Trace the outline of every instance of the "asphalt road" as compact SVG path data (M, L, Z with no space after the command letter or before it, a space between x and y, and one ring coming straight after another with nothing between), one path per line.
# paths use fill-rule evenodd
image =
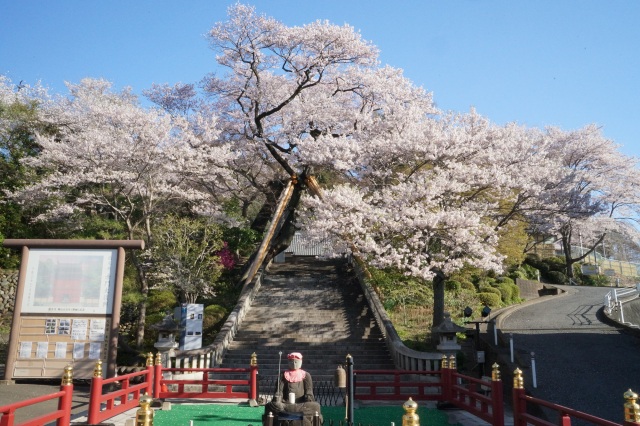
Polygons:
M623 394L629 389L640 392L640 338L601 321L604 296L612 288L558 286L567 292L563 295L546 297L537 303L525 305L506 314L500 320L500 327L503 333L512 333L515 353L535 353L537 388L532 388L532 377L527 377L525 383L532 396L575 409L612 421L620 423L624 420ZM527 368L524 373L532 376L532 370Z

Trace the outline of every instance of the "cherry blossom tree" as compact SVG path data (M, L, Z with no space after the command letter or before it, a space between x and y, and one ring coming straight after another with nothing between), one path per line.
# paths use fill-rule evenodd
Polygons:
M570 278L574 278L573 265L589 256L610 232L622 233L632 239L638 239L638 228L629 224L637 223L640 216L640 195L637 189L640 185L640 172L637 159L623 155L614 142L604 137L597 126L591 125L574 131L566 131L556 128L548 128L544 137L548 142L548 152L547 157L556 173L539 194L539 204L528 217L533 231L543 235L557 236L562 244L566 265L566 275ZM585 248L577 257L572 249L579 238L581 246Z
M305 198L306 211L303 220L310 225L306 228L319 236L333 235L335 252L348 251L360 253L372 264L379 267L393 267L408 274L434 283L434 326L444 319L444 280L467 264L487 270L501 271L503 258L496 251L499 229L521 214L543 182L545 160L537 133L514 125L496 126L473 111L467 114L441 114L437 116L417 112L405 123L407 113L394 108L378 118L384 124L397 121L392 127L378 130L367 139L342 139L342 150L353 154L342 163L347 173L355 177L351 183L337 186L325 192L323 200ZM322 155L328 162L330 153L339 149L336 142Z
M5 191L14 191L37 179L38 170L25 166L22 161L24 158L38 155L40 148L35 138L36 131L43 133L51 133L56 130L39 118L50 107L51 99L46 89L38 84L31 86L23 83L15 84L8 78L0 75L0 194L3 200L0 204L0 241L6 238L35 238L42 237L43 227L36 227L28 223L28 217L33 214L33 210L26 210L11 200L4 199ZM0 248L0 267L10 268L16 267L19 262L19 255L10 249Z
M214 146L206 142L216 138L215 117L194 117L190 120L171 116L158 110L141 108L129 90L113 92L110 83L102 80L85 79L79 84L69 84L70 97L60 98L43 118L57 127L58 131L55 135L37 134L37 141L42 150L39 155L24 160L28 166L46 168L49 172L42 179L12 194L13 198L25 204L45 201L48 206L48 210L36 219L44 221L67 220L71 225L79 213L88 213L113 217L123 224L128 239L143 239L148 249L154 246L154 221L169 211L180 209L215 213L207 192L194 185L203 175L223 176L225 172L214 167L232 156L224 146ZM143 299L139 306L140 312L137 335L138 346L142 343L146 311L145 300L150 288L144 258L133 251L132 257L137 273Z
M236 4L229 9L229 21L216 24L209 34L210 46L218 53L217 62L229 72L222 76L210 75L202 82L215 110L220 114L221 139L243 154L238 158L260 160L265 166L266 182L309 174L316 170L330 171L344 183L329 190L323 200L308 198L306 213L297 221L309 230L334 236L337 254L347 249L361 254L376 266L392 266L435 284L434 325L442 321L444 310L444 278L466 264L500 270L501 258L495 251L498 230L530 206L535 194L545 184L544 138L514 125L497 127L475 113L450 115L435 108L431 94L406 79L401 70L378 64L376 47L362 39L351 27L318 22L298 27L287 27L274 19L257 14L252 7Z

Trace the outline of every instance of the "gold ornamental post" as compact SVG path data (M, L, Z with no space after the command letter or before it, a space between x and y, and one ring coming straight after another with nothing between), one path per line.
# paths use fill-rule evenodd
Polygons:
M499 365L496 363L495 362L492 366L492 381L500 381L501 379L501 377L499 369Z
M640 422L640 406L636 402L638 398L638 394L637 394L630 389L624 393L625 404L624 405L624 416L625 422L630 422L635 423Z
M513 384L513 388L516 389L524 389L524 381L522 376L522 372L518 367L514 372Z
M150 406L153 400L147 393L141 397L139 401L140 407L136 413L136 426L153 426L153 421L154 411Z
M402 418L402 426L420 426L418 413L416 413L418 406L416 402L410 397L403 405L403 409L405 410L405 414Z

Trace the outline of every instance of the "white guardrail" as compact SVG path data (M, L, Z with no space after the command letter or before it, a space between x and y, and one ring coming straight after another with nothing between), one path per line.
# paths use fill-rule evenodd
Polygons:
M604 296L604 310L607 315L610 315L614 312L619 312L620 322L624 324L624 315L622 307L623 303L632 299L638 297L640 289L640 283L634 288L617 288L613 289Z

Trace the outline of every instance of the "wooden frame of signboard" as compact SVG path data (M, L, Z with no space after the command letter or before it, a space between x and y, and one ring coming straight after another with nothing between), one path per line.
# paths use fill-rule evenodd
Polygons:
M8 239L2 244L6 247L22 249L22 255L5 371L5 381L25 378L60 378L66 365L74 365L74 378L91 379L96 361L101 359L106 366L106 378L115 376L119 324L125 256L125 249L144 249L144 240L82 240Z

